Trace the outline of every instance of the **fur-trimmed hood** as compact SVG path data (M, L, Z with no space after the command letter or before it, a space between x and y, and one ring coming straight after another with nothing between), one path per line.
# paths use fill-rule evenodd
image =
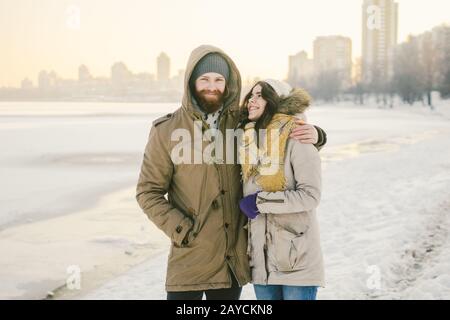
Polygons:
M193 103L193 94L189 85L191 76L195 68L195 67L202 58L211 53L218 53L225 59L230 69L230 75L227 81L228 94L226 99L224 102L224 109L227 109L239 111L239 105L241 86L241 77L239 71L231 58L219 48L209 45L201 45L192 51L186 67L184 83L184 93L182 101L182 106L187 110L194 113L201 117Z
M278 109L276 112L277 113L295 116L302 119L306 120L306 117L304 113L310 106L311 102L311 97L306 90L300 88L296 88L286 97L282 97L279 104ZM248 116L248 112L245 107L241 106L240 117L242 123L246 123L246 120Z
M280 113L290 115L295 115L300 113L304 113L306 109L310 106L311 98L309 94L304 89L298 88L292 91L287 97L281 99L279 107L276 113Z

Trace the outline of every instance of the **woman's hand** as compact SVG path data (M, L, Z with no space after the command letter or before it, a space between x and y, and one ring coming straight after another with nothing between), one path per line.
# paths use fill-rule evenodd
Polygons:
M313 125L307 124L304 120L298 119L294 121L297 125L297 127L293 129L290 135L290 138L297 140L302 143L305 144L317 144L319 136L317 131L315 127Z
M240 200L239 205L242 212L250 219L255 219L260 213L256 205L256 201L258 193L256 193L245 197L244 198Z

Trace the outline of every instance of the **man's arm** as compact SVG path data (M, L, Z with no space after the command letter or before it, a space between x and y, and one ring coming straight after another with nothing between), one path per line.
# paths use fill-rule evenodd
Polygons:
M302 119L298 118L300 119L296 120L297 127L293 129L290 138L297 140L304 144L312 144L320 151L327 142L327 136L325 131L319 127L314 125L308 124Z
M164 145L168 143L162 139L159 131L156 126L153 126L150 132L149 139L146 147L140 174L136 190L136 198L139 205L150 220L170 238L177 246L182 246L187 244L186 236L193 226L193 221L187 216L171 205L164 197L168 190L172 179L173 171L173 164L170 158L169 149Z
M318 142L313 145L320 151L327 142L327 136L325 131L321 128L317 126L314 126L314 127L318 133Z

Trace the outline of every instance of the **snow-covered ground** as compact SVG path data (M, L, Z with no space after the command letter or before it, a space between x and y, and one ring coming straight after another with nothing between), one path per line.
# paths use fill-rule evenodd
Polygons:
M169 242L141 213L134 200L134 186L127 179L137 178L139 159L147 138L150 120L168 111L168 106L132 106L129 114L126 106L114 106L114 115L104 107L92 106L88 114L70 114L71 107L57 116L50 106L47 115L29 114L31 108L24 106L21 114L11 114L11 108L0 104L0 141L10 151L0 158L2 174L11 183L1 182L0 219L9 222L14 214L16 225L0 230L0 296L25 296L31 287L45 289L49 279L64 285L67 265L82 265L81 291L62 289L56 297L92 299L165 299L164 283ZM326 148L321 151L323 162L323 196L318 211L326 271L327 287L319 290L318 299L450 299L450 101L438 103L434 112L419 106L388 109L347 105L315 107L309 113L309 121L327 130L329 140ZM255 299L251 284L243 288L242 299ZM50 219L44 212L47 207L55 210ZM29 222L35 212L42 220ZM40 143L40 147L28 141L36 137ZM29 205L27 213L22 214L22 204ZM75 200L70 198L76 188L78 195ZM66 190L66 183L73 183L71 189ZM37 200L32 194L41 190ZM57 179L58 174L66 174L65 178ZM64 143L64 137L69 137L69 143Z

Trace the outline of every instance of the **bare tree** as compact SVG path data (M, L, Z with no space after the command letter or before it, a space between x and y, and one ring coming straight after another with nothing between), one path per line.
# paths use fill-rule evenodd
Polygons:
M415 102L420 100L423 92L423 68L420 60L419 47L415 38L411 37L408 41L398 46L395 53L394 64L394 69L393 84L397 93L399 94L403 101L411 105Z
M436 51L435 44L433 40L431 32L427 32L419 38L420 48L420 59L421 69L423 72L423 87L427 98L427 102L428 106L432 109L434 108L432 102L432 92L435 88L435 80L437 76L437 72L436 68L437 64L437 56Z
M332 101L336 99L341 91L342 85L342 80L339 75L339 72L335 71L323 71L317 76L316 81L314 87L312 91L315 97L327 101Z

